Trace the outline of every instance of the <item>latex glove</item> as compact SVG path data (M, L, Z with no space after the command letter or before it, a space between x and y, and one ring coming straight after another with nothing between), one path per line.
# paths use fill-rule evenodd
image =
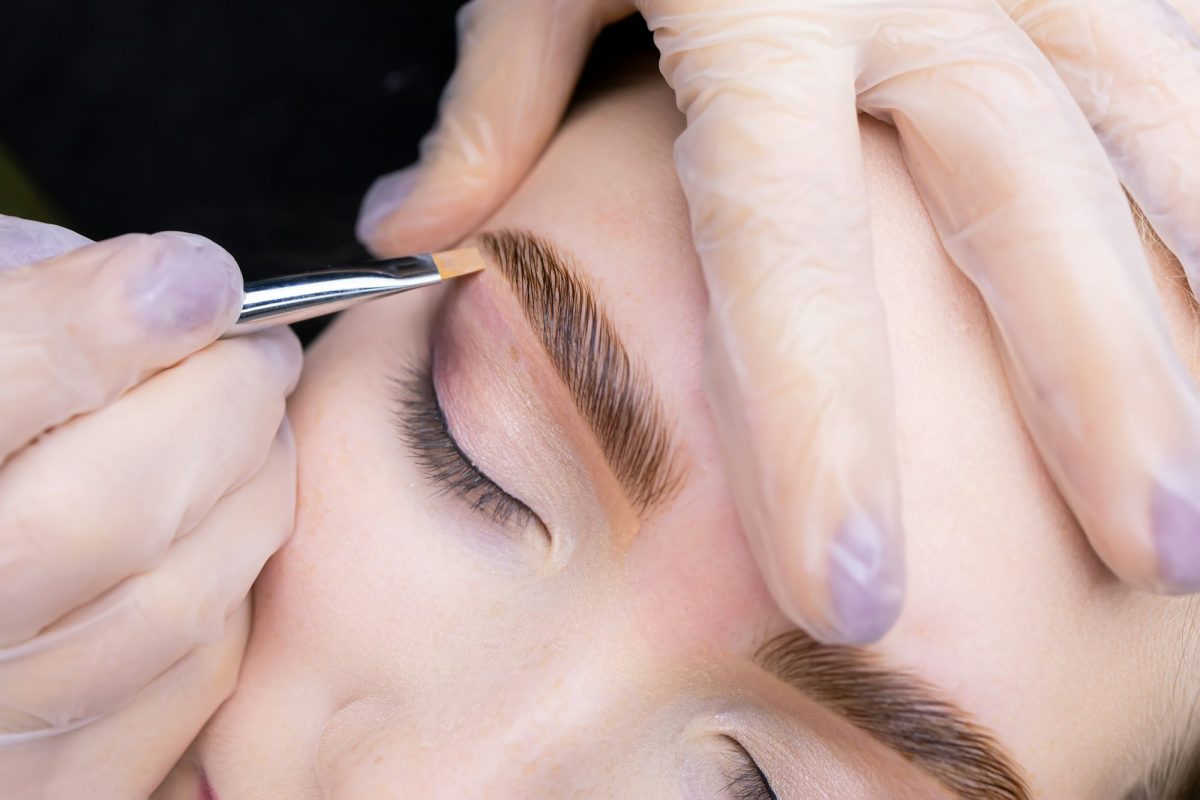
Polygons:
M663 72L688 120L674 153L711 299L705 364L708 390L742 521L767 584L783 612L822 641L867 642L884 634L897 618L905 585L888 345L876 292L855 107L896 126L907 163L947 251L985 298L1002 345L1015 395L1045 463L1100 556L1122 579L1155 591L1188 592L1200 588L1200 405L1170 341L1141 245L1118 179L1086 118L1049 61L992 0L912 0L906 3L751 0L640 0L635 4L653 30ZM634 6L614 1L476 0L461 14L461 57L419 165L378 181L363 203L359 236L378 252L411 252L443 246L478 224L514 187L553 134L595 31ZM1044 41L1074 43L1056 63L1075 72L1069 85L1093 91L1105 140L1159 229L1194 269L1198 197L1196 50L1180 19L1153 1L1013 2L1036 31L1034 8L1071 8L1062 25L1042 27ZM1123 30L1084 48L1086 23L1120 8ZM1135 78L1121 72L1141 61Z
M1123 182L1167 246L1180 258L1194 292L1200 289L1200 94L1200 35L1190 25L1200 24L1200 0L1172 0L1177 9L1162 0L999 0L1002 5L1048 57L1097 132Z
M124 798L148 796L222 701L232 692L250 626L249 590L261 567L291 532L295 497L294 445L284 417L285 397L297 380L302 357L296 338L285 330L212 343L237 315L242 295L240 272L228 253L202 237L176 233L125 236L94 244L61 228L0 216L0 785L5 798Z

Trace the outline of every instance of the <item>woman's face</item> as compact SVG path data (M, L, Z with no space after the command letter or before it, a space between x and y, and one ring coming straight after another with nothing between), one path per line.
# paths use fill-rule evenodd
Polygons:
M301 455L297 531L257 583L254 627L237 692L198 739L194 754L221 800L252 798L763 797L759 769L779 797L930 798L1024 796L1005 771L1022 775L1033 795L1060 798L1117 798L1188 711L1198 676L1190 664L1191 603L1133 593L1097 562L1043 470L1012 403L980 300L944 257L903 166L890 128L863 120L878 278L891 332L909 569L908 601L895 631L870 648L825 648L793 633L769 600L739 528L702 391L700 365L706 299L670 149L682 125L667 89L651 79L592 102L576 113L528 179L488 224L492 269L449 286L371 304L344 315L310 351L305 378L290 407ZM1180 349L1196 371L1195 324L1183 285L1156 255L1159 282Z

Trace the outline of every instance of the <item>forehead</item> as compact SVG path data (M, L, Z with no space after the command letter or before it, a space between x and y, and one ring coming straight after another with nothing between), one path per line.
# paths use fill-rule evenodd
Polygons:
M662 399L680 448L685 471L682 489L666 506L644 519L624 562L633 603L649 642L657 649L693 647L702 643L744 650L775 614L741 533L733 503L724 482L714 430L702 390L701 361L707 296L690 235L686 205L674 171L671 145L683 122L661 80L648 82L598 99L577 110L517 192L482 229L523 228L560 246L591 287L634 358L641 360Z

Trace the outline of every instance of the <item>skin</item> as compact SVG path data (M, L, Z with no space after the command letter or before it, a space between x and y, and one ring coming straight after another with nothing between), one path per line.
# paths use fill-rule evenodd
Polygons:
M670 153L683 124L662 81L651 77L590 102L575 113L526 181L482 229L525 228L570 250L635 357L647 366L675 428L686 473L680 490L666 505L638 519L496 269L442 288L370 304L343 315L310 351L302 383L289 404L299 457L299 508L294 538L268 564L256 586L254 627L237 689L157 796L196 798L200 765L222 800L275 797L717 797L726 782L722 733L751 749L781 797L944 797L932 781L848 723L754 667L749 658L764 636L789 627L766 593L739 525L700 381L705 294ZM1192 601L1144 594L1123 585L1101 565L1057 493L1020 421L979 296L941 251L887 126L861 119L878 283L888 320L909 569L908 598L896 628L870 649L935 686L991 730L1022 768L1036 797L1115 798L1138 775L1165 734L1182 726L1200 683L1191 650ZM393 382L437 340L436 384L453 434L489 476L532 508L546 525L516 530L489 522L452 497L435 496L394 426ZM1173 337L1194 377L1200 368L1196 318L1176 266L1165 252L1149 248Z

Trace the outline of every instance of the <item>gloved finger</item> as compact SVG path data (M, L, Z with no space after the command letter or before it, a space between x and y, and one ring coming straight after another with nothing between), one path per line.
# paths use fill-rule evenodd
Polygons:
M249 597L225 622L225 635L220 641L195 649L149 684L131 703L115 713L55 737L49 742L43 739L17 741L0 733L0 782L15 800L72 800L79 797L100 798L148 797L198 734L203 725L234 690L251 623L251 602ZM137 769L130 769L131 753L136 755Z
M886 37L874 38L861 81L863 109L896 124L907 164L949 254L980 289L1010 364L1010 381L1028 427L1049 470L1098 554L1123 579L1144 587L1177 591L1200 589L1200 408L1188 377L1174 351L1127 202L1104 153L1076 105L1045 59L998 7L980 4L934 15L896 15ZM927 48L931 34L940 44L935 56Z
M66 253L92 243L89 239L60 226L0 214L0 271L19 266L30 264Z
M284 328L217 342L176 367L156 375L112 405L56 429L15 456L0 474L0 608L0 645L22 642L62 615L92 599L127 576L154 567L177 536L191 529L223 495L260 470L284 413L285 397L298 379L301 357L297 339ZM273 534L249 529L242 534L249 539Z
M827 642L864 643L881 637L897 619L904 592L902 529L899 515L889 359L883 313L873 282L868 212L853 90L853 52L833 45L811 27L729 5L719 15L647 14L662 56L660 64L688 120L675 146L675 160L689 206L693 235L711 297L705 356L706 384L740 514L765 580L782 612L817 638Z
M295 449L289 425L281 425L265 465L251 480L219 501L195 529L176 541L155 568L133 575L94 601L68 614L27 642L0 650L0 730L29 737L68 730L117 710L194 647L221 640L227 616L242 603L266 560L285 542L292 529L295 499Z
M215 339L237 317L242 299L241 274L230 255L203 237L171 232L152 235L128 235L90 245L29 267L0 271L0 461L44 431L76 415L99 408L157 370L174 363Z
M1169 5L1188 23L1194 33L1200 34L1200 0L1166 0Z
M438 124L422 141L420 162L376 181L364 199L357 227L358 238L376 253L387 254L437 249L449 245L482 222L524 177L557 128L595 35L605 23L632 10L624 0L474 0L459 11L459 62L442 98Z
M1200 294L1200 161L1195 155L1200 149L1200 39L1179 14L1159 0L1002 0L1002 4L1052 63L1095 130L1123 182L1167 247L1180 258L1194 292Z

